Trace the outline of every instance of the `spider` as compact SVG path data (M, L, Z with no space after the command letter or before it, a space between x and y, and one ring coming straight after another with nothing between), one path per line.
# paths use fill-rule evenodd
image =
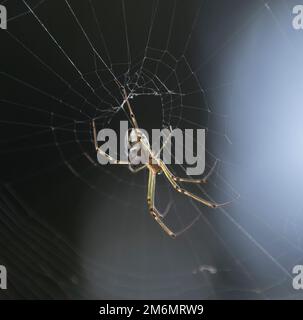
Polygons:
M137 168L133 168L129 161L122 161L115 159L102 150L98 145L95 120L92 121L94 144L96 151L109 160L111 164L125 165L129 165L129 169L135 173L143 169L147 169L149 172L147 198L148 209L151 215L164 231L168 235L174 239L184 231L179 232L174 232L166 225L163 219L165 215L159 212L155 205L156 176L163 173L169 182L176 191L197 201L211 208L217 208L226 204L227 203L219 204L215 203L202 198L181 187L180 183L206 184L208 179L217 164L215 164L207 175L202 179L198 179L184 178L176 176L171 172L163 161L156 155L152 152L146 136L139 128L135 115L129 101L129 95L127 95L126 89L122 87L124 101L122 105L127 104L129 120L131 122L132 128L129 135L127 135L127 141L129 148L129 154L131 155L133 151L138 152L138 148L143 152L147 153L147 163Z

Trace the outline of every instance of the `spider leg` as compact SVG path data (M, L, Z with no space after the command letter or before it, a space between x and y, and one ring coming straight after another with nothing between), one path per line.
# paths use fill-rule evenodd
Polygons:
M130 163L128 161L124 161L118 160L112 157L106 153L100 148L98 146L97 151L97 152L108 159L109 163L117 165L126 165Z
M92 127L93 131L94 145L97 152L108 159L110 163L114 164L118 164L123 165L129 164L129 162L127 161L121 161L116 159L112 157L106 153L98 146L97 139L96 129L95 122L96 121L92 120Z
M149 171L148 190L147 197L147 201L150 213L155 220L160 226L164 231L167 234L173 238L176 238L176 234L168 227L166 225L163 221L162 218L163 217L157 209L156 210L155 203L155 191L156 177L156 173L154 172L150 169Z
M96 150L98 151L99 147L98 148L97 138L96 129L95 120L92 120L93 137L94 141L94 145Z
M189 183L200 184L205 184L207 183L209 178L212 174L216 167L218 160L216 160L214 164L205 177L201 179L199 179L185 178L176 176L170 172L172 177L175 182L182 182Z
M127 95L125 88L123 88L123 92L124 98L127 104L129 113L130 115L131 121L135 129L138 129L139 128L138 125L136 118L129 101L129 97Z
M230 203L231 202L221 203L223 204L218 204L214 202L209 201L194 194L185 189L180 187L178 183L174 180L174 176L167 167L162 160L160 163L160 167L161 167L165 175L169 181L176 191L185 195L197 201L202 203L207 206L211 208L216 208L224 206Z
M133 168L130 163L129 165L129 170L133 173L137 173L146 168L147 166L148 165L143 165L137 168Z
M173 180L177 182L182 182L189 183L200 184L200 183L204 184L207 182L203 179L198 179L184 178L173 175L172 176Z

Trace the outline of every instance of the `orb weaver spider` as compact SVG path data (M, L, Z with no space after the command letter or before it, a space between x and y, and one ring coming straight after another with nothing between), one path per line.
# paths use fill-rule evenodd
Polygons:
M140 130L134 113L129 101L129 95L127 95L126 89L120 84L117 85L122 88L124 100L122 106L126 103L127 104L129 120L132 126L131 133L127 136L130 154L132 153L132 148L136 148L136 153L139 146L143 152L148 154L148 162L138 168L134 168L131 166L129 161L122 161L115 159L105 152L98 146L95 120L92 121L92 125L94 144L97 153L107 158L112 164L123 165L129 165L129 169L134 173L146 168L149 172L147 198L148 209L151 215L164 231L168 235L173 238L175 238L185 231L183 230L180 232L174 232L167 226L163 220L166 215L159 212L155 205L156 176L163 173L169 182L176 191L201 203L210 208L217 208L225 205L228 203L219 204L207 200L200 197L181 187L178 183L183 183L206 184L216 165L216 162L207 175L202 179L198 179L184 178L176 176L171 172L163 161L156 155L152 152L147 138L144 133ZM196 221L194 221L185 229L187 230ZM130 135L133 138L130 140Z

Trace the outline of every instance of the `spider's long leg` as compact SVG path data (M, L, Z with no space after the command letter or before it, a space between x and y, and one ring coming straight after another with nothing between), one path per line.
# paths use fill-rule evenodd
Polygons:
M217 159L214 164L207 174L206 176L201 179L199 179L185 178L176 176L170 172L171 175L174 181L179 182L191 183L198 184L205 184L207 183L210 176L211 176L215 169L218 161ZM167 170L169 169L166 166Z
M166 225L161 218L162 216L156 208L155 205L155 191L156 177L156 173L151 170L149 170L148 190L147 197L147 201L149 209L149 211L152 216L161 227L167 234L173 238L175 238L176 234L168 227Z
M205 184L207 181L203 179L198 179L184 178L173 175L172 177L174 181L179 182L192 183L197 184L201 184L199 183Z
M106 153L98 146L96 130L95 122L93 119L92 123L93 135L95 148L97 152L103 156L108 159L111 164L118 164L125 165L130 163L127 161L121 161L116 159L112 157Z
M96 151L98 151L98 147L97 138L96 129L95 120L92 120L92 126L93 134L94 144Z
M202 203L207 206L211 208L216 208L224 206L230 203L232 201L220 204L219 204L209 201L194 194L190 192L185 189L180 187L177 182L173 179L174 176L163 162L161 160L160 165L165 175L176 191L185 195L197 201Z
M122 96L124 100L123 102L123 106L125 102L127 104L130 117L130 121L133 126L135 129L139 129L139 127L135 116L129 101L129 94L128 96L125 88L116 78L115 81L117 85L122 91Z
M133 168L130 163L129 165L129 170L133 173L137 173L141 171L142 171L142 170L147 168L147 165L145 164L137 168Z
M127 161L118 160L112 157L106 153L99 147L97 149L97 152L103 156L104 157L108 159L109 163L119 165L127 165L130 163Z
M135 129L138 129L139 128L138 125L136 118L129 101L129 96L128 96L126 91L124 87L123 89L124 100L127 104L128 108L131 119L131 121Z

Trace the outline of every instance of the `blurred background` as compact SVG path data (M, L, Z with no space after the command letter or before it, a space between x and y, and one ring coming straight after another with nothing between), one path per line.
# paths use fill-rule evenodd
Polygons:
M299 299L303 297L301 291L292 288L293 266L303 263L302 220L303 209L301 191L303 186L302 155L302 49L303 30L296 30L292 27L294 0L261 1L220 0L160 1L124 0L104 1L52 0L18 1L1 1L8 9L8 29L0 31L1 50L0 93L1 192L0 199L0 263L8 269L8 290L0 292L0 299ZM182 231L195 220L194 225L175 240L169 238L151 217L146 205L147 171L133 174L126 167L98 164L93 142L91 123L94 118L98 129L107 128L118 130L120 121L128 118L121 106L122 96L114 80L118 80L135 95L131 102L141 127L147 130L169 127L206 129L206 173L217 164L207 186L185 186L207 199L219 202L231 201L230 205L213 210L176 193L162 176L158 177L156 193L157 206L162 212L171 204L166 223L177 231ZM186 167L174 165L170 168L178 175L184 176Z

